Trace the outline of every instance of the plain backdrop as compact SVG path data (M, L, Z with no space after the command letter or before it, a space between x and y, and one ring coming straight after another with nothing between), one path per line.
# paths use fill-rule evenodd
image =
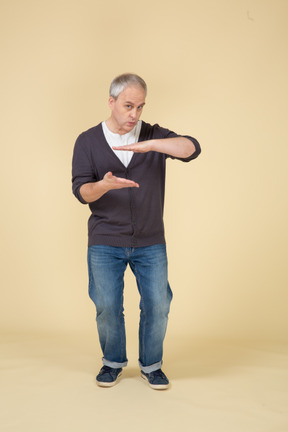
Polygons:
M136 72L146 80L148 87L147 103L142 116L143 120L198 138L202 147L201 157L188 164L169 160L167 164L167 181L165 218L169 263L169 278L174 294L166 344L203 338L286 342L288 337L287 290L288 151L287 112L288 91L287 28L288 1L284 0L181 0L177 2L166 0L125 3L114 0L44 0L2 0L0 6L1 26L1 283L0 324L2 333L33 332L82 334L96 341L95 309L89 298L86 260L88 208L77 201L71 191L71 161L74 143L79 134L108 117L108 90L111 80L122 72ZM126 320L130 347L137 346L138 306L139 298L134 278L127 270L125 296Z

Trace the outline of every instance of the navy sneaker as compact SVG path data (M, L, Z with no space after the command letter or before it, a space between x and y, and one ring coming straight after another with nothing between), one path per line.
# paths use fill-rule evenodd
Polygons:
M169 386L169 381L168 379L161 369L156 370L150 373L146 373L142 371L141 370L141 375L144 380L148 381L149 386L153 389L159 390L163 390L168 388Z
M122 368L112 368L108 366L103 366L100 371L96 378L96 381L99 386L104 387L110 387L114 386L117 382L117 379L121 376L122 370Z

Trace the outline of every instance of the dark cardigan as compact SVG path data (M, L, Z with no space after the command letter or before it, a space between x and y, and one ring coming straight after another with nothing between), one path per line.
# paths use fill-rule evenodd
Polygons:
M122 247L139 247L165 243L163 216L165 185L165 174L166 158L171 156L153 151L146 153L134 153L127 169L122 163L110 147L104 136L101 123L83 133L77 138L74 149L72 168L72 184L73 192L81 203L86 204L78 190L84 183L100 181L109 170L116 176L133 180L139 184L140 188L127 188L109 191L98 200L89 204L92 213L88 223L88 246L95 245L106 245ZM142 121L142 124L139 141L176 137L180 135L156 125L151 125ZM190 157L180 160L186 162L196 158L201 151L198 141L192 137L184 136L194 143L196 150Z

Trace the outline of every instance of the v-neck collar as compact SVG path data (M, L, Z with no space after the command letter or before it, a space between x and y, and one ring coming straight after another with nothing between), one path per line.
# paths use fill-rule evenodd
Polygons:
M115 153L107 141L103 130L103 122L100 123L101 128L101 132L103 137L103 139L106 145L109 149L111 153L112 153L114 158L116 158L119 163L126 169L128 169L134 160L137 154L133 152L133 153L132 157L127 166L127 168L124 164ZM138 141L139 143L142 134L143 128L143 121L141 121L141 127L139 135ZM108 128L107 124L106 127ZM112 133L114 132L109 131Z

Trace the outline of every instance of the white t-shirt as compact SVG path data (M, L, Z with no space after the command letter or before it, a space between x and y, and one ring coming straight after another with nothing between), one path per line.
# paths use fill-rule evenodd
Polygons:
M134 153L131 151L114 150L111 146L120 146L124 145L131 144L138 142L141 129L142 122L140 119L132 130L126 134L122 135L111 132L104 121L102 123L103 132L107 142L113 151L120 160L126 168L128 166Z

